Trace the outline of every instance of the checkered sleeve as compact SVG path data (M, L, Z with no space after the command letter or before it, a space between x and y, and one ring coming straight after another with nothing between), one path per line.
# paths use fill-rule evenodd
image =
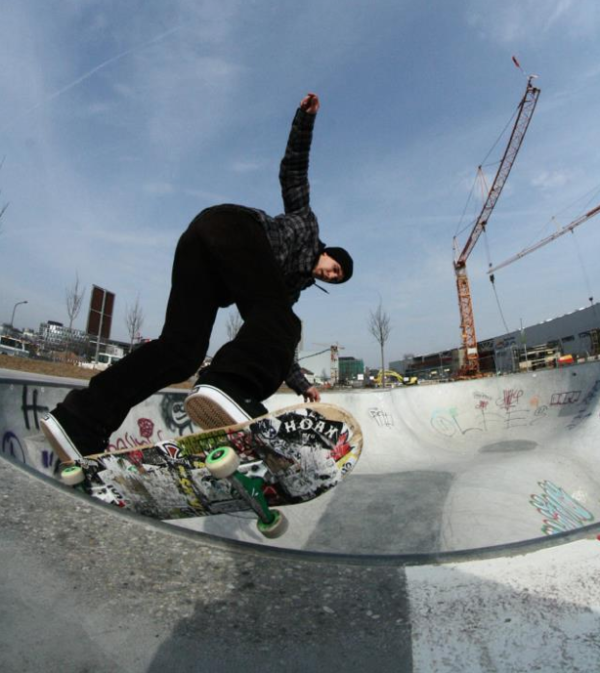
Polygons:
M301 395L312 386L303 374L299 365L298 362L294 361L286 378L286 384L299 395Z
M281 162L279 176L286 215L309 207L309 200L310 194L308 177L309 157L316 114L307 114L299 107L294 118L284 156Z

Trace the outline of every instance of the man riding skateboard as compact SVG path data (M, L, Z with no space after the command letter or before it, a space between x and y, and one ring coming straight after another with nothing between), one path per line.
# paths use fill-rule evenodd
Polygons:
M203 362L218 309L235 303L244 322L234 339L220 348L207 368L203 369L186 403L187 413L203 429L245 421L267 413L262 401L274 393L285 379L301 394L300 370L293 360L300 337L301 323L291 308L302 291L319 280L329 283L347 282L353 273L353 260L344 248L327 247L320 241L318 221L310 207L308 169L313 127L320 105L318 95L310 93L303 98L294 118L279 173L285 212L273 218L261 210L229 204L207 208L193 220L178 242L172 272L172 283L163 330L159 338L145 344L90 380L89 387L69 392L64 401L42 420L42 428L55 450L73 457L105 451L109 436L121 425L131 408L164 387L194 375Z

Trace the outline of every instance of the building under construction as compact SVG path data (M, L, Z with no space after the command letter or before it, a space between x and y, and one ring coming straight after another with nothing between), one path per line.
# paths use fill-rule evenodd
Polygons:
M533 325L477 343L480 374L501 374L559 366L598 357L600 353L600 304L596 303L568 314ZM465 369L461 348L447 350L390 362L390 368L406 376L416 376L422 380L444 380L455 379Z

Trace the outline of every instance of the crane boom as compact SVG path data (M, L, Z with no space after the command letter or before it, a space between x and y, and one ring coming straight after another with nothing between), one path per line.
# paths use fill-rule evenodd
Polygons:
M491 274L500 269L520 259L526 255L536 250L553 241L569 231L573 231L576 227L600 213L600 204L594 208L567 225L563 227L555 233L524 249L518 253L490 269L487 274Z
M506 182L524 138L533 114L540 93L540 89L532 85L532 77L529 77L525 93L519 104L517 116L511 135L493 182L485 202L462 252L454 264L460 265L465 263L486 225Z
M532 81L533 77L529 77L527 83L526 90L519 104L517 116L506 148L497 172L482 209L463 250L457 257L454 262L461 321L461 334L465 357L462 373L469 376L479 374L479 361L473 311L472 300L466 268L466 262L482 232L485 228L511 170L529 125L539 97L540 89L533 86Z

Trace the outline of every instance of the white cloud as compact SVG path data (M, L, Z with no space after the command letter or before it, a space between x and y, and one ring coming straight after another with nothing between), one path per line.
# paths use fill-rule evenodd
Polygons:
M467 22L475 28L485 39L491 39L501 44L521 46L550 38L556 30L572 39L592 36L598 31L599 10L596 0L505 0L501 3L494 0L472 0L467 11Z
M260 161L244 160L238 160L233 162L231 166L233 172L238 173L245 173L258 171L264 169L265 163Z
M545 190L552 190L564 187L570 183L573 179L572 172L566 171L550 171L544 170L534 177L531 182L533 186Z
M173 184L169 183L161 182L152 182L144 184L143 189L147 194L158 196L162 196L169 195L173 194L175 190Z

